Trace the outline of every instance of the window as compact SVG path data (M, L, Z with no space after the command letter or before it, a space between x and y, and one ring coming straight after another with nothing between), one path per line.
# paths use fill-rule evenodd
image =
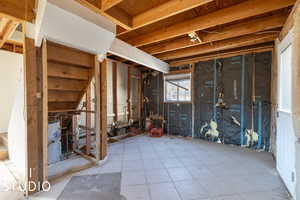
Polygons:
M164 93L165 98L165 102L186 102L191 101L191 79L190 74L184 74L180 75L165 76L164 82L165 80L165 95Z
M292 75L292 71L291 73L292 67L292 46L290 45L283 52L282 51L280 56L279 79L279 110L287 112L291 112L291 91L292 83L291 85Z

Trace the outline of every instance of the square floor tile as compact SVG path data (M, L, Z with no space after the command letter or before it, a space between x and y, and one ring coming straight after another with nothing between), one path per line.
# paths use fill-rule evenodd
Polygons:
M172 181L166 169L154 169L156 170L147 171L145 172L146 176L147 183L151 184L156 183L172 182Z
M146 179L145 175L143 171L123 171L122 174L122 186L135 185L147 184L146 183Z
M186 168L171 168L169 169L168 170L169 174L173 181L178 181L189 180L193 179L191 175Z
M196 181L194 180L190 180L192 181L181 181L175 182L175 185L180 195L183 200L191 200L195 199L208 198L209 196L208 192L204 190L202 186Z
M163 163L166 168L174 168L183 167L183 165L179 159L175 158L168 158L166 159L161 159Z
M173 183L162 183L160 184L154 184L149 186L150 190L150 192L152 200L181 200L179 195Z
M139 185L135 186L128 186L122 187L121 191L121 195L123 195L128 200L150 200L150 194L146 185Z

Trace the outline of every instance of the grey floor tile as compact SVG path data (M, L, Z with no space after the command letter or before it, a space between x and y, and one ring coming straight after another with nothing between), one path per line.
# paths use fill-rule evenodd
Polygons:
M122 187L121 191L121 195L123 195L128 200L150 200L150 194L148 189L146 185L138 185L136 186L128 186Z
M182 199L185 200L201 199L208 198L209 196L208 192L203 188L201 184L200 185L198 181L193 180L189 181L181 181L175 182L175 185Z
M191 180L193 179L191 175L186 168L172 168L168 169L169 174L173 181L180 181L187 180Z
M146 183L146 179L144 171L123 171L122 174L122 186L137 185L147 184Z
M153 184L149 186L150 190L150 192L152 200L181 200L181 199L173 183L162 183L160 184Z
M169 175L166 169L157 169L155 170L147 171L145 172L146 176L147 183L151 184L158 183L172 182L172 180Z
M173 168L184 167L184 166L179 159L175 158L169 158L167 159L161 159L163 163L166 168Z

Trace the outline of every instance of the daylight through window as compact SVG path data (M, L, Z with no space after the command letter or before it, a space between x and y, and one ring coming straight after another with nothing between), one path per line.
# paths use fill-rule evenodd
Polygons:
M171 76L165 76L165 102L184 102L191 101L191 81L190 74L183 74L185 75Z

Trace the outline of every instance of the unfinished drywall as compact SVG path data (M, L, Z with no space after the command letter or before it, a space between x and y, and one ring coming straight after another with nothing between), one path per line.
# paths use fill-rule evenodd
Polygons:
M3 132L7 132L8 130L8 126L15 98L17 93L17 87L21 77L21 70L23 66L23 58L22 54L19 54L6 51L0 50L0 90L2 95L0 99L0 113L1 111L0 120L0 133Z

